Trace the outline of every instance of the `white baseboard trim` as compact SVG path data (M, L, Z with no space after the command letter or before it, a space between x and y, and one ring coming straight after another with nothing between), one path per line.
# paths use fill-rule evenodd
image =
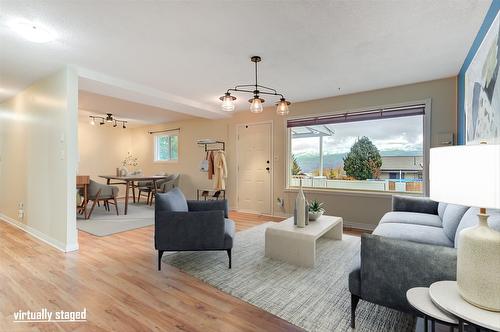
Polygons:
M29 226L9 217L2 213L0 213L0 219L9 224L22 230L41 241L63 252L66 252L78 250L78 244L74 243L65 245L61 242Z

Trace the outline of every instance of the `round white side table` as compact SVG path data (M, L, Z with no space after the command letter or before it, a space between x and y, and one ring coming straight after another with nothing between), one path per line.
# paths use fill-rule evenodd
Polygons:
M456 281L440 281L432 284L429 289L429 293L433 303L442 309L459 318L459 328L463 328L463 321L477 327L488 329L492 331L500 331L500 312L494 312L482 309L469 303L462 298L459 293Z
M428 331L428 320L432 321L431 322L431 331L435 332L435 321L445 325L450 326L452 330L454 327L458 327L459 321L452 315L444 311L439 308L433 303L429 294L429 288L425 287L416 287L407 291L406 296L408 301L411 306L421 313L424 317L424 327L426 332Z

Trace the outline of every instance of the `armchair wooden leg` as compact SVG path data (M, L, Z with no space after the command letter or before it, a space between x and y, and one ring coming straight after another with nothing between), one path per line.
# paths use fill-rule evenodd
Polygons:
M99 202L99 197L101 190L99 189L94 199L93 203L89 212L85 217L85 219L89 219L95 207L96 203L98 204Z
M351 294L351 328L355 329L355 316L356 308L359 302L360 298L357 296L353 294Z
M232 265L231 249L227 249L227 253L229 260L229 269L231 269Z
M116 197L113 197L115 207L117 216L119 215L118 207L117 204Z
M162 250L158 250L158 271L161 271L161 259L164 251Z

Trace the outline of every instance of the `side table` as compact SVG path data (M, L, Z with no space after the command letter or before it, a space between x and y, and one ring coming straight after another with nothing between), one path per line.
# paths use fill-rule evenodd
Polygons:
M438 322L442 324L450 327L450 331L453 331L455 327L458 327L459 321L455 317L444 311L439 308L433 303L429 294L429 288L425 287L416 287L407 291L406 296L409 304L424 316L424 326L425 332L428 332L428 322L431 321L431 331L434 332L435 330L435 323Z
M456 281L440 281L432 284L429 289L429 293L433 303L442 309L457 317L459 321L459 330L463 331L463 324L466 323L475 326L477 331L486 329L492 331L500 331L500 312L495 312L482 309L469 303L462 298L459 293Z

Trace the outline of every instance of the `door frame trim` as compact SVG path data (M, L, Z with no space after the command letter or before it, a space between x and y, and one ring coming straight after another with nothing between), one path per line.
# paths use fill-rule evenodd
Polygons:
M236 144L236 179L235 183L236 193L236 210L241 212L256 213L255 211L244 211L239 209L239 153L239 140L238 138L241 127L249 125L257 125L270 124L271 129L270 132L270 164L271 168L270 189L270 215L274 216L274 203L273 205L274 197L274 125L273 120L269 120L265 121L253 122L248 122L236 124L235 138Z

